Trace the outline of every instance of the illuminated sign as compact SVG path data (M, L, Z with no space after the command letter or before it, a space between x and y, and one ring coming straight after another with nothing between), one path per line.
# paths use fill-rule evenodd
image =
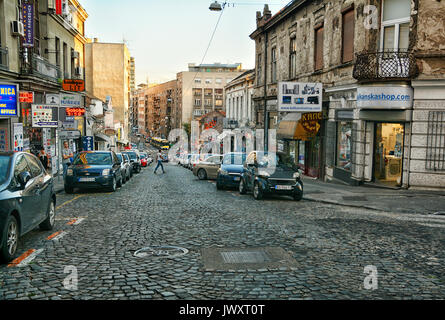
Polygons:
M71 79L65 79L66 80L63 80L62 88L66 91L79 92L85 91L85 83L83 80Z
M18 103L17 86L15 85L6 85L0 84L0 116L18 116Z
M22 91L19 94L19 102L30 103L34 103L34 92Z
M83 108L66 108L66 116L72 117L75 116L83 116L85 113L85 109Z

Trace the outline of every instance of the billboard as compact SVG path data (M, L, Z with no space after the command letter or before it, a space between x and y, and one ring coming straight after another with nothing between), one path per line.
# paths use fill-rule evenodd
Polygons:
M287 82L278 82L278 111L283 112L322 112L322 83L309 83Z
M0 117L9 116L18 116L18 98L17 85L5 84L0 84Z

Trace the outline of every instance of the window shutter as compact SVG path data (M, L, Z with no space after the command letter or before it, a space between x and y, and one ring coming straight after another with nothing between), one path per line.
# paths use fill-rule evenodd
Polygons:
M342 63L348 62L353 60L354 52L354 10L349 10L343 14L342 43Z
M317 29L316 28L315 35L315 70L319 70L323 68L323 31L324 29L325 28L321 27Z

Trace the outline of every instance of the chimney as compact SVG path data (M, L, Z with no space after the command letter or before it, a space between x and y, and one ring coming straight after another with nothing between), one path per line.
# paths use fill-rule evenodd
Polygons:
M264 5L263 14L263 20L265 21L271 18L272 15L267 4Z
M256 22L257 28L260 27L261 23L262 16L260 11L257 11L256 14Z

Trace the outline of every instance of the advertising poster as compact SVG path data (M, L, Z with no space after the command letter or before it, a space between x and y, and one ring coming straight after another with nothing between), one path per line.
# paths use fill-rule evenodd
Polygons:
M34 4L24 3L22 6L22 14L24 29L23 46L26 47L33 47L34 45Z
M58 126L58 121L57 114L58 108L53 106L45 105L32 105L32 127L43 128L48 128L52 127L57 128Z
M309 83L287 82L280 82L278 85L278 111L283 112L322 112L322 83Z
M15 85L4 84L0 84L0 116L18 116L18 99L17 86Z
M46 94L46 104L48 105L59 106L60 104L60 95L58 94Z
M13 127L14 133L14 152L23 151L23 124L21 123L14 123Z

